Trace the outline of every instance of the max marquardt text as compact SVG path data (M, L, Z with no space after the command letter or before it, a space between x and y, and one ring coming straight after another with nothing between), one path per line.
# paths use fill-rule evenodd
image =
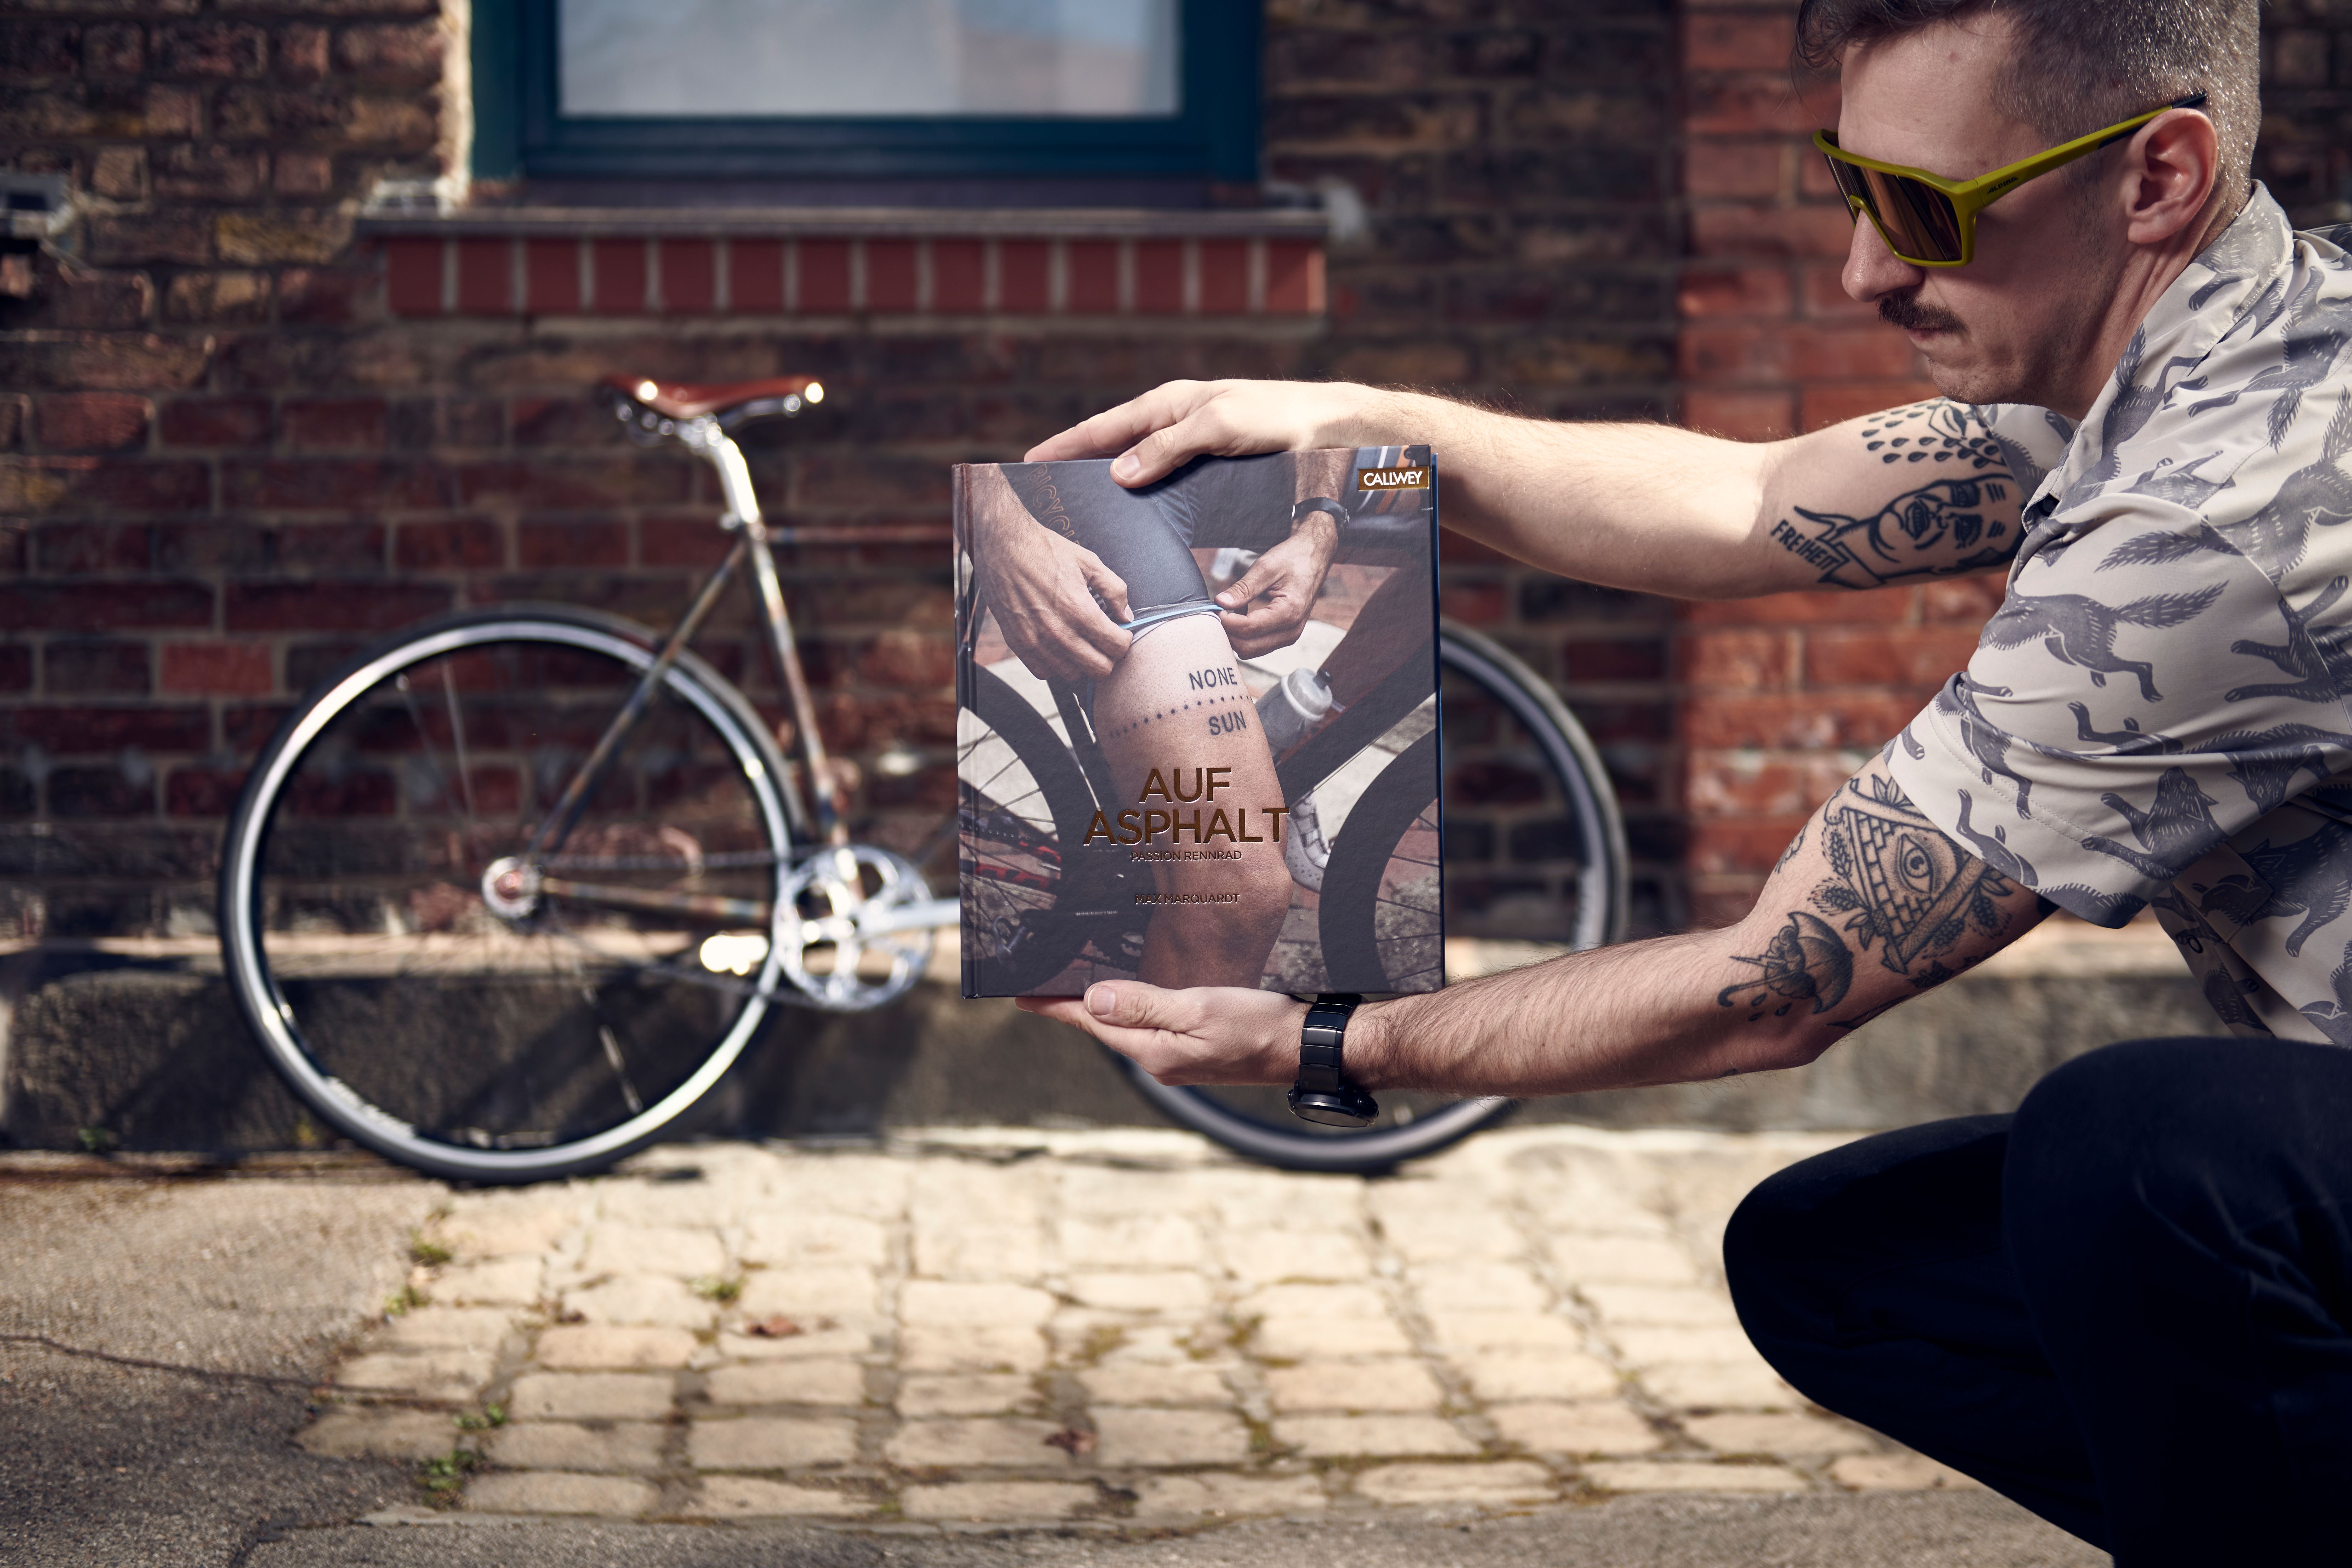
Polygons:
M1100 810L1095 813L1083 842L1089 847L1100 839L1116 845L1281 842L1286 805L1252 808L1214 804L1217 792L1229 786L1230 767L1204 767L1192 770L1152 768L1138 796L1139 806L1119 811L1115 817ZM1155 799L1167 803L1159 806L1146 805ZM1178 806L1197 802L1187 811Z

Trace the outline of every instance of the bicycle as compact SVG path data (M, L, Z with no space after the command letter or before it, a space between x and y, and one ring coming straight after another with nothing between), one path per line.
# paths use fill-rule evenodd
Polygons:
M924 974L939 931L961 929L960 901L932 897L933 878L960 873L1021 894L1037 940L1122 948L1057 898L1058 868L1009 825L1066 818L1087 789L1045 712L998 672L979 670L959 694L957 777L992 766L995 783L910 855L863 838L851 774L828 753L786 611L775 550L794 545L938 540L944 529L772 527L763 518L735 431L815 407L824 390L807 377L697 386L612 376L598 388L622 430L642 447L675 440L717 470L733 543L667 635L601 610L535 602L457 612L414 625L357 656L303 696L255 763L226 832L218 895L221 952L232 995L273 1064L308 1107L353 1142L436 1177L488 1184L556 1179L602 1169L676 1128L752 1044L778 1004L861 1012L900 997ZM1596 751L1554 693L1502 647L1451 626L1441 638L1445 736L1427 722L1403 743L1449 749L1448 948L1491 965L1600 945L1621 937L1626 910L1623 836ZM1372 1170L1448 1145L1507 1111L1507 1101L1396 1095L1374 1128L1338 1133L1291 1121L1277 1091L1169 1089L1115 1057L1139 1090L1171 1118L1255 1159L1297 1169ZM746 576L784 697L797 768L751 701L688 646L736 577ZM1434 804L1366 793L1343 831L1381 836L1400 851L1361 889L1325 887L1324 905L1361 914L1343 950L1378 955L1378 900L1434 847ZM1314 784L1412 721L1368 699L1284 764L1285 795ZM956 861L959 822L1013 859Z

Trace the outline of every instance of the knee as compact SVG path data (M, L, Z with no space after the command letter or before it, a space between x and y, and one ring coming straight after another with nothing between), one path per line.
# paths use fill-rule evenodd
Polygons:
M1201 925L1204 936L1234 963L1261 963L1279 934L1291 904L1292 879L1279 858L1254 857L1242 862L1242 874L1237 887L1228 883L1224 889L1235 893L1234 904L1203 907Z
M1242 921L1255 931L1271 935L1278 932L1291 905L1294 882L1286 866L1278 855L1255 857L1242 862L1246 871L1238 895Z
M1811 1315L1801 1303L1805 1293L1791 1264L1802 1250L1803 1237L1817 1234L1818 1201L1802 1163L1770 1176L1746 1195L1729 1220L1722 1245L1726 1276L1738 1314L1753 1340L1775 1336L1793 1321Z
M1832 1274L1821 1267L1819 1230L1825 1218L1808 1174L1800 1166L1770 1177L1748 1194L1736 1210L1726 1231L1723 1251L1727 1279L1740 1327L1756 1351L1780 1376L1818 1401L1832 1402L1837 1381L1839 1290Z

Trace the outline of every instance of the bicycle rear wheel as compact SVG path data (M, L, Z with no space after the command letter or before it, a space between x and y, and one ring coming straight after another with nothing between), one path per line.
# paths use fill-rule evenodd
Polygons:
M460 614L425 624L362 656L304 699L256 763L227 833L221 881L221 929L230 988L257 1037L295 1091L335 1130L389 1158L445 1179L520 1183L597 1169L656 1139L717 1082L761 1026L780 969L773 915L790 864L783 763L749 704L700 660L681 655L613 753L566 840L535 860L525 855L536 827L656 658L651 634L616 618L553 605Z
M1335 982L1369 992L1417 986L1439 958L1425 932L1427 906L1437 898L1438 816L1425 758L1442 748L1444 964L1454 980L1622 941L1627 918L1627 858L1622 821L1598 752L1559 699L1538 675L1487 637L1448 626L1439 636L1442 742L1438 729L1401 725L1386 738L1401 763L1381 770L1334 826L1332 860L1318 903L1325 962ZM1326 1130L1291 1117L1282 1089L1161 1086L1124 1057L1117 1058L1138 1090L1172 1119L1249 1157L1288 1169L1372 1171L1439 1151L1500 1118L1512 1105L1507 1099L1384 1092L1381 1120L1367 1130Z
M1068 908L1072 889L1066 847L1079 844L1095 805L1078 765L1044 716L1001 677L987 668L972 668L958 711L958 877L961 897L963 959L982 995L1010 995L1031 992L1059 975L1079 958L1087 942L1086 928Z

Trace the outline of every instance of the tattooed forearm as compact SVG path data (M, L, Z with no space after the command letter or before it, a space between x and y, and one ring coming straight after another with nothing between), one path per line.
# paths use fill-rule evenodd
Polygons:
M1761 972L1759 978L1724 988L1718 996L1718 1005L1749 1007L1749 1022L1757 1021L1769 1006L1776 1016L1784 1015L1799 1001L1811 1001L1813 1014L1825 1013L1843 1000L1853 979L1853 958L1838 930L1806 910L1790 911L1785 926L1774 937L1763 955L1734 955L1737 963L1754 965ZM1784 998L1777 1007L1770 1007L1773 997Z
M1775 867L1776 872L1785 869L1797 856L1804 846L1807 835L1805 829L1801 828L1781 854Z
M1872 961L1906 984L1906 994L1940 984L1973 961L1946 962L1967 935L1996 936L2007 919L2000 903L2016 886L1984 862L1967 855L1921 814L1890 778L1872 773L1849 781L1822 814L1819 849L1832 874L1812 888L1809 910L1794 910L1760 955L1733 955L1760 972L1752 979L1723 989L1718 1005L1747 1009L1749 1021L1785 1015L1801 1002L1816 1016L1839 1008L1855 986L1859 968ZM1831 1023L1839 1027L1856 1027L1892 1002ZM1802 835L1781 862L1785 868L1802 847Z

